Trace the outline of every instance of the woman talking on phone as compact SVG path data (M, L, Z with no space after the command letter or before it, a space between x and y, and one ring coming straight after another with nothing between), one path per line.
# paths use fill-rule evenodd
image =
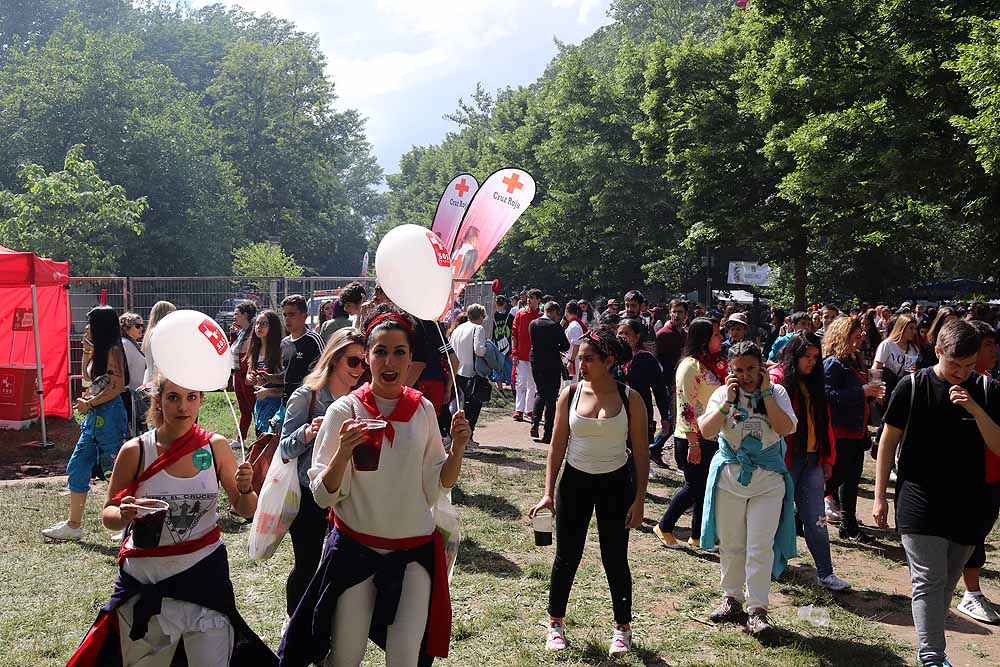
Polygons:
M698 421L703 437L718 437L719 448L712 461L706 489L702 531L702 548L710 548L719 543L723 601L709 617L713 622L743 622L745 602L748 610L747 631L758 639L769 641L775 635L767 616L770 581L784 570L788 559L796 555L792 480L786 467L784 437L796 432L797 420L788 395L783 386L772 383L763 366L761 351L753 342L743 341L732 346L729 353L730 371L726 384L713 392L704 414Z
M447 656L450 638L451 612L443 541L431 509L457 481L471 430L462 411L451 419L452 452L444 449L434 407L421 393L402 384L412 360L415 320L391 307L381 305L365 324L366 353L373 380L333 403L327 410L315 441L309 476L314 499L320 507L331 508L332 527L320 566L291 617L278 651L282 666L297 667L315 663L335 667L360 667L370 638L385 650L386 667L414 667L422 658Z

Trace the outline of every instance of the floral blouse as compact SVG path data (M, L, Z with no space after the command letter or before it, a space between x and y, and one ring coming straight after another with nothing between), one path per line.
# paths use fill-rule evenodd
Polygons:
M724 378L717 378L715 374L693 357L684 357L678 366L676 373L676 411L677 415L674 438L688 438L689 434L699 432L697 421L704 413L714 391L723 384Z

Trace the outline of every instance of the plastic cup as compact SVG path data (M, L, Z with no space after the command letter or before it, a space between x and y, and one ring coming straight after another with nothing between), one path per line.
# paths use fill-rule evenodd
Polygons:
M367 428L365 441L354 448L352 454L355 470L360 471L373 471L378 470L383 436L388 422L378 419L361 419L360 421L365 424Z
M535 545L540 547L544 546L548 546L552 544L553 521L553 515L549 510L543 509L537 512L532 520L535 541Z
M157 499L137 499L135 503L138 508L136 516L132 524L132 535L133 545L137 548L146 549L159 547L162 529L170 505L165 501Z
M813 604L798 608L798 618L809 623L814 626L819 627L828 627L831 622L830 614L824 607L814 607Z
M869 372L869 378L870 382L875 383L882 383L882 374L883 372L881 368L872 368Z

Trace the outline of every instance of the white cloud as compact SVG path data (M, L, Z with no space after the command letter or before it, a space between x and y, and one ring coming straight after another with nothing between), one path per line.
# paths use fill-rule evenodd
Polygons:
M603 0L552 0L553 6L558 9L569 9L579 6L577 17L578 22L585 23L589 20L592 11L604 5Z

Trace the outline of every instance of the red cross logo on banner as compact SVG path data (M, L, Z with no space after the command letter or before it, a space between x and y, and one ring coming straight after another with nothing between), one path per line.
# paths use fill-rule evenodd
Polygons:
M197 328L213 346L219 356L225 354L228 348L228 342L225 336L218 326L213 320L206 318Z
M470 190L470 186L468 186L465 178L462 178L460 182L454 186L460 198L463 198L465 193L466 193Z
M525 185L519 182L519 177L516 172L502 179L503 184L507 186L507 190L508 194L513 194L516 189L522 189Z

